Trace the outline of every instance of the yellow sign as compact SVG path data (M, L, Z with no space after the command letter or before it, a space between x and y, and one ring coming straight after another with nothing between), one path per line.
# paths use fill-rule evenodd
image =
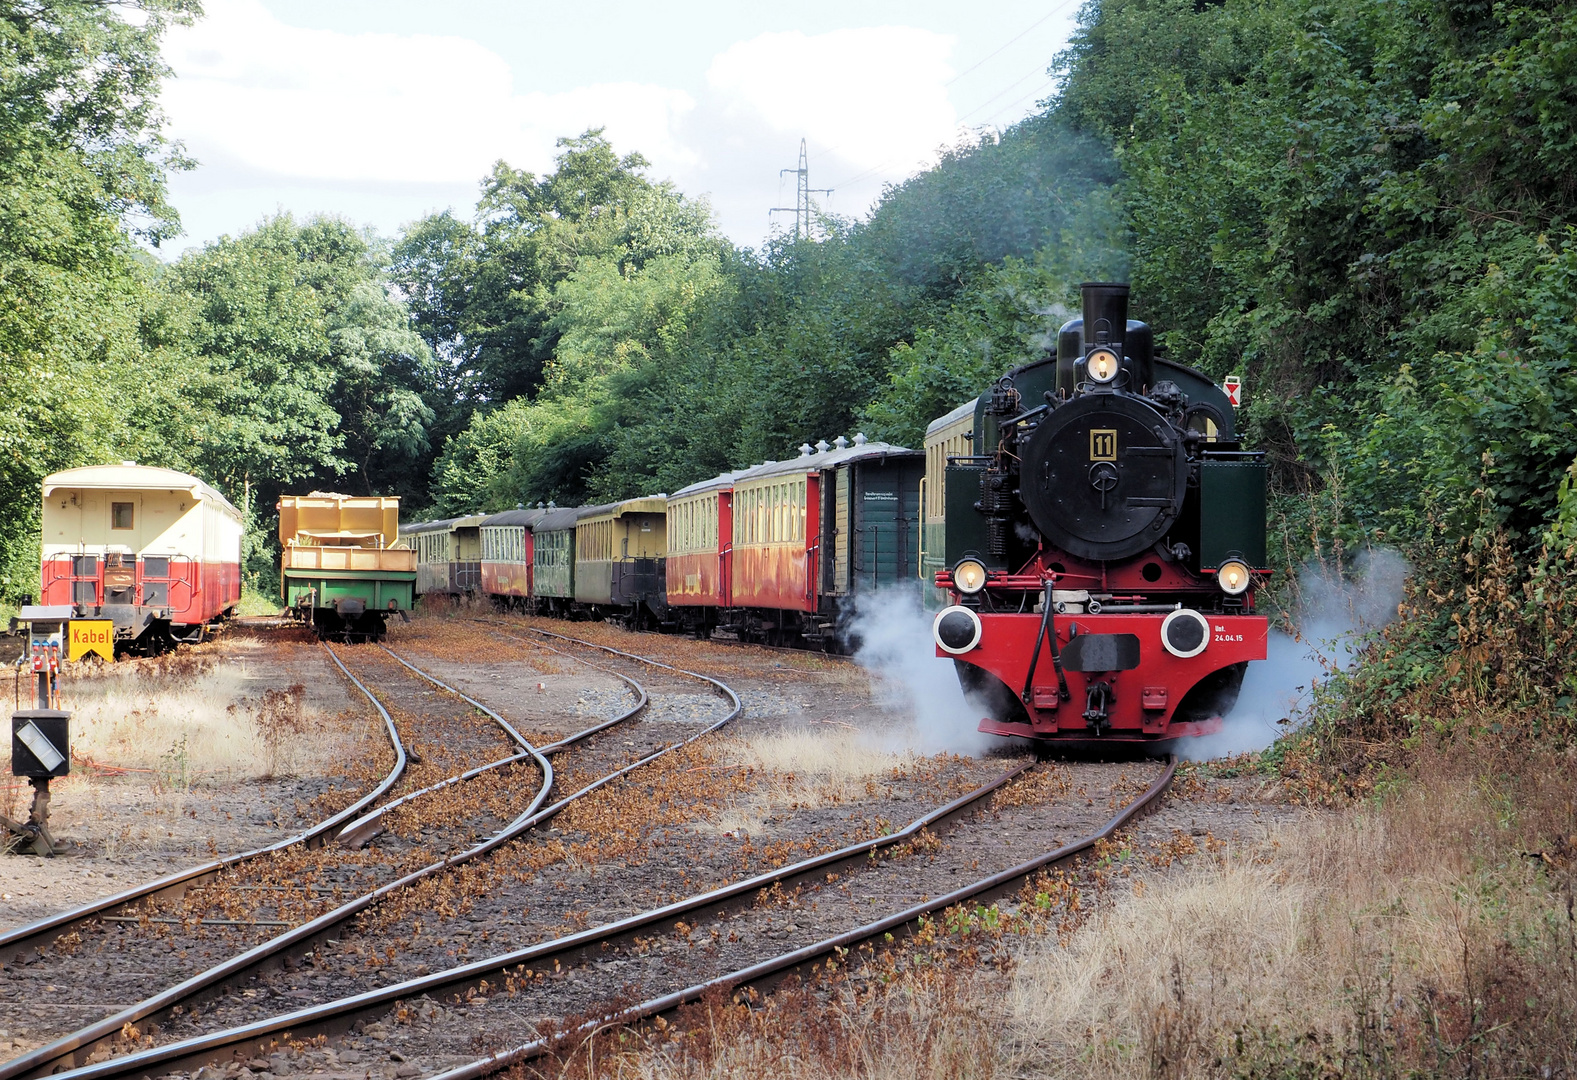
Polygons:
M113 622L108 620L71 620L68 625L68 660L76 661L90 653L96 653L106 660L114 662L114 650Z
M1090 431L1090 458L1091 462L1100 461L1115 462L1117 458L1117 430L1108 429L1104 430L1097 429Z

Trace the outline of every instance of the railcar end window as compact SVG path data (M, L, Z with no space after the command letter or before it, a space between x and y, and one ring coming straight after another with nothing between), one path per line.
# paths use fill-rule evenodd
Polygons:
M129 502L113 502L111 506L112 512L112 529L123 530L131 530L134 526L134 504Z

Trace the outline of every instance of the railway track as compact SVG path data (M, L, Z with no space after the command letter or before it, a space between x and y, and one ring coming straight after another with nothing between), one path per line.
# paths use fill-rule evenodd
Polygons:
M538 758L545 781L527 810L481 842L368 891L235 957L12 1061L0 1065L0 1078L42 1075L108 1053L132 1025L148 1028L197 1011L197 1004L225 988L278 966L291 970L345 933L347 921L380 903L483 857L552 819L580 799L728 722L740 713L740 703L725 686L704 676L680 673L713 684L728 698L730 707L723 717L695 735L615 766L550 806L542 807L555 773L544 755L580 744L641 713L648 706L648 694L638 681L602 666L632 688L637 702L625 711L535 751L497 713L393 653L398 664L491 717L527 749L429 785L350 823L339 833L352 845L362 844L387 827L396 830L405 799L457 790L466 782L531 757ZM654 667L676 670L651 660Z
M0 986L16 1007L40 1007L40 984L48 984L46 1005L55 1009L55 1029L70 1032L86 1019L98 1018L77 1031L109 1026L116 1017L147 1013L151 1002L182 998L236 970L288 953L291 944L344 909L344 898L376 893L380 884L406 876L410 867L431 866L467 846L467 824L415 837L396 837L376 850L349 857L331 843L364 812L371 800L365 798L313 829L316 845L278 845L245 855L196 880L189 873L185 892L161 902L146 902L158 893L146 887L137 891L145 901L137 905L113 904L71 913L77 927L51 950L15 957L31 963L9 963ZM397 777L378 786L375 796L386 796L402 783L414 786L425 771L443 774L448 763L467 756L493 757L502 739L512 747L528 744L496 713L486 726L469 722L475 714L436 716L406 712L404 740L390 711L361 677L347 667L332 647L324 647L343 673L374 704L397 745ZM420 763L408 749L409 739L437 740L447 728L450 740L436 760ZM532 804L539 807L549 794L552 771L544 757ZM107 1002L140 1002L119 1008Z
M1108 818L1108 806L1065 817L1069 825L1096 815L1072 840L1023 853L1023 844L996 852L1000 866L961 880L955 876L962 867L979 867L982 836L1003 832L1001 814L991 808L991 797L1035 777L1021 764L891 833L595 927L391 985L219 1030L213 1030L68 1072L72 1078L149 1077L260 1058L352 1033L344 1049L417 1065L417 1071L451 1080L481 1076L550 1052L563 1041L494 1039L504 1049L481 1057L468 1050L465 1031L533 1030L543 1016L592 1016L583 1029L567 1033L575 1040L604 1025L629 1023L675 1009L720 988L752 987L760 990L831 955L911 928L921 919L962 903L985 903L1013 892L1036 875L1080 856L1155 805L1170 783L1176 764L1169 763L1141 785L1107 766L1108 791L1070 790L1065 811L1106 793L1119 808ZM390 1028L414 1033L395 1047L366 1035ZM408 1021L426 1014L437 1019L424 1033ZM631 986L653 990L629 1005ZM877 918L868 917L879 896L884 898ZM933 883L951 881L951 887L930 892Z
M371 692L351 674L331 648L323 647L345 677L365 695L382 720L395 760L384 778L370 791L349 806L301 832L268 846L218 859L165 876L80 907L0 933L0 956L10 961L43 947L91 922L118 915L140 903L176 900L222 873L300 845L312 848L331 842L339 830L385 796L404 775L408 762L407 752L391 715Z

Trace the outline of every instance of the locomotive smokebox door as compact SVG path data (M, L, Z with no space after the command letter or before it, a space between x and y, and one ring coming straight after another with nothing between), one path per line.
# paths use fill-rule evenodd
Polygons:
M12 772L14 776L30 778L49 778L66 775L70 769L69 746L69 713L57 710L35 709L13 713Z

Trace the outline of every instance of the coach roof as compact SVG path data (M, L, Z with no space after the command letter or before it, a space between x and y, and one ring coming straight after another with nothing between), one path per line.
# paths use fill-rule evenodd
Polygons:
M118 464L79 467L54 473L46 477L42 486L42 495L47 499L56 489L149 490L187 491L195 498L214 503L237 521L243 520L241 514L221 493L197 477L171 469L122 462Z
M520 526L533 527L550 512L546 510L538 508L530 509L517 509L490 515L482 520L481 526L485 527L506 526Z

